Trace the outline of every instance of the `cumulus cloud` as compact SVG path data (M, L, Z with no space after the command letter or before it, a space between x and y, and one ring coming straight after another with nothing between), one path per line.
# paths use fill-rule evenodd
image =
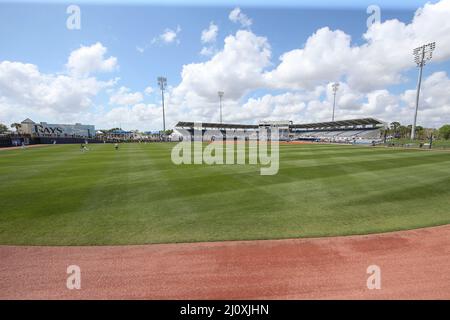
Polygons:
M208 28L203 30L201 34L201 42L204 44L210 44L207 46L202 47L201 52L200 50L200 55L206 56L210 56L214 54L217 50L215 48L214 44L216 41L217 36L219 28L218 27L214 22L210 22L210 24Z
M201 42L204 43L208 43L215 42L217 37L219 28L218 27L214 22L210 22L208 29L204 29L201 34Z
M70 74L78 77L83 76L88 76L96 72L109 72L115 70L118 66L117 62L117 58L112 56L108 58L105 58L105 54L107 53L107 48L102 45L102 44L98 42L93 45L89 46L81 46L79 49L72 51L68 59L66 66Z
M121 105L127 106L139 103L143 100L143 94L140 92L133 92L128 88L122 86L110 96L109 102L110 104Z
M8 108L14 110L18 113L27 114L27 112L39 112L49 114L56 114L77 113L88 110L93 104L92 99L103 89L114 85L115 81L113 80L107 82L99 81L93 77L83 78L74 78L68 75L45 74L41 73L36 65L17 62L4 61L0 63L0 90L1 102L3 109Z
M86 77L80 78L69 75L55 74L47 74L40 72L36 65L7 61L1 61L0 66L0 108L1 122L10 123L21 121L28 117L36 121L42 121L64 123L73 123L78 122L95 124L99 128L109 128L122 124L125 128L156 129L161 126L161 107L151 104L140 103L143 99L142 93L132 91L124 86L116 90L111 89L116 85L118 80L100 81L93 77ZM96 98L102 90L108 91L113 90L109 101L113 105L110 109L96 104ZM145 92L152 92L148 87Z
M235 23L240 23L241 26L245 28L248 27L250 27L252 24L252 20L244 13L243 13L239 7L236 7L230 12L229 16L229 20Z
M426 123L430 125L437 126L443 123L450 123L450 80L445 72L436 72L425 78L422 84L419 108L418 117L418 121L421 123ZM410 121L412 123L412 117L415 106L416 90L406 90L401 96L401 100L407 105Z
M405 82L406 71L415 68L412 56L412 48L431 41L437 41L432 63L450 59L450 0L444 0L434 4L427 4L416 12L410 24L395 19L373 24L362 36L363 43L355 44L350 36L341 30L333 30L327 27L320 28L308 37L303 45L282 54L275 64L271 59L271 49L268 39L248 30L240 30L224 39L223 47L216 48L217 33L211 23L202 33L201 40L204 45L201 54L209 56L205 62L185 64L182 69L180 83L166 91L166 117L168 126L173 126L178 120L219 121L219 112L217 91L224 91L223 110L225 121L242 122L253 122L266 119L293 120L299 122L331 120L333 99L331 84L337 80L340 84L336 99L336 118L376 117L388 121L412 122L415 100L415 87L400 94L389 93L389 86ZM143 94L124 87L112 91L111 102L115 106L107 111L94 104L93 100L103 88L114 86L115 80L103 82L93 77L92 73L116 70L118 64L116 58L107 56L106 48L99 43L89 47L81 47L70 55L66 74L42 74L35 65L5 61L0 64L0 115L12 119L14 111L28 116L29 111L51 114L57 114L59 118L69 115L76 121L88 121L105 125L110 121L119 121L126 116L130 128L161 128L162 119L160 106L143 103ZM438 126L445 122L450 122L450 81L446 72L436 72L429 76L424 76L418 120L419 124L427 126ZM251 20L237 7L229 15L230 20L245 28L251 26ZM177 42L180 29L173 30L167 29L154 42L169 43ZM154 89L147 89L143 92L150 95Z
M295 120L301 112L305 108L308 97L300 93L287 92L282 94L276 95L267 94L259 98L251 98L244 104L239 112L235 114L236 121L240 118L249 121L253 120L252 117L261 120ZM309 98L315 95L311 94Z
M421 44L435 40L437 44L432 62L450 59L450 19L450 0L444 0L435 4L427 4L417 12L410 23L401 22L395 19L373 24L363 35L364 42L358 45L354 44L350 35L341 30L332 30L328 27L320 28L308 38L303 46L280 55L279 64L272 68L270 46L266 38L258 36L248 30L242 30L226 38L223 49L215 53L207 62L188 64L183 67L181 83L174 89L173 104L189 106L192 119L217 118L217 90L225 91L227 110L231 112L226 119L236 121L248 121L263 118L279 118L277 112L282 110L286 113L280 117L308 121L319 121L331 119L332 102L331 83L338 80L341 84L337 97L337 117L377 116L389 120L398 118L411 123L411 111L406 102L410 94L405 93L403 98L390 94L386 88L391 85L406 82L405 71L415 67L412 56L412 49ZM289 90L293 92L246 99L246 95L256 89L265 90ZM237 7L230 15L230 21L239 22L243 14ZM205 48L203 54L211 54ZM313 95L320 91L319 97ZM302 99L306 95L309 99ZM431 117L430 123L434 123Z
M163 33L162 33L157 37L153 38L152 43L152 44L159 43L167 44L176 43L180 43L179 36L180 31L181 33L181 28L182 27L178 26L177 27L174 31L174 29L166 28Z
M206 56L210 56L217 52L215 48L213 46L210 46L206 47L202 47L201 52L200 50L200 55Z
M256 119L264 120L269 119L281 120L286 119L302 122L330 121L332 116L333 96L330 82L325 86L320 85L310 90L305 90L301 92L291 92L273 95L267 94L260 98L251 98L241 107L236 107L230 118L236 121L250 121ZM335 115L336 119L348 119L364 117L373 117L390 122L397 121L406 124L411 124L413 120L416 93L415 89L407 90L397 96L384 89L375 90L365 93L361 93L351 88L347 83L341 82L336 98L336 106ZM436 72L424 78L422 89L418 117L419 126L437 127L450 122L450 97L448 93L450 86L450 80L445 72Z
M283 54L280 58L280 64L272 71L265 75L266 79L275 86L293 88L310 88L319 83L326 81L344 79L353 87L361 91L367 92L404 81L402 72L414 66L412 55L412 49L425 43L436 41L437 45L434 55L434 61L442 61L450 58L450 19L450 0L444 0L435 4L427 3L424 7L417 11L411 23L407 24L395 19L373 24L362 37L366 42L359 46L352 45L350 36L340 30L331 30L327 27L321 28L308 38L303 48L292 50Z
M259 98L251 98L241 107L239 112L234 114L235 121L250 121L255 119L262 120L291 120L297 122L308 122L331 121L332 116L333 100L330 83L326 86L318 86L310 91L296 92L290 92L273 95L267 94ZM337 96L335 117L338 119L347 119L370 116L383 118L386 114L385 112L386 102L392 103L395 110L389 113L390 116L399 111L398 98L392 96L386 91L377 91L364 95L354 95L350 92L344 93L340 96ZM340 85L345 87L345 83Z
M353 50L350 45L351 41L351 37L339 30L333 31L326 27L320 29L307 39L306 43L303 49L297 49L284 53L280 58L280 63L273 71L269 72L264 75L268 82L274 87L298 89L305 88L312 88L319 83L336 79L337 81L347 68L352 62L354 57Z
M217 101L217 90L225 91L227 98L234 99L238 99L247 92L262 85L261 73L270 63L271 50L266 38L257 36L250 31L240 30L234 35L231 35L225 38L223 50L214 55L211 59L203 63L194 63L183 66L181 83L173 90L176 97L196 97L208 101Z
M0 112L3 121L11 122L20 121L27 117L41 119L49 121L65 121L78 122L85 118L96 108L95 101L96 96L103 90L115 86L118 80L117 78L102 82L90 74L100 71L111 71L117 68L117 59L113 57L105 58L107 50L100 42L90 46L83 46L73 51L69 56L65 72L57 73L42 73L37 66L33 64L11 61L0 61Z
M144 91L146 93L144 94L151 95L154 91L154 90L151 86L147 86L149 87L146 87Z
M96 123L99 123L106 128L119 124L124 128L145 130L154 129L162 127L162 121L161 119L162 111L161 107L153 104L138 103L130 107L116 107L100 115L96 115Z
M262 86L261 72L270 65L271 50L266 38L257 36L248 30L238 30L235 35L231 35L225 38L223 49L212 56L208 61L201 63L193 63L183 66L181 75L182 79L180 83L170 91L170 95L167 100L171 106L170 110L177 110L176 119L189 118L204 121L214 119L218 120L218 91L225 91L224 102L227 106L227 110L231 110L232 105L238 107L238 100L251 90Z

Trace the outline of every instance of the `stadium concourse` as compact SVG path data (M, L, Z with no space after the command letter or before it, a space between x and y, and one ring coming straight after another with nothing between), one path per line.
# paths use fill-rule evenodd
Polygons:
M192 136L194 136L194 129L199 129L201 125L203 140L207 141L220 139L220 136L225 137L227 133L232 135L237 139L257 139L262 129L267 129L269 132L275 128L279 129L280 141L305 141L365 144L382 141L382 129L388 127L385 122L372 118L357 119L301 124L295 124L291 121L262 121L258 125L238 124L212 123L180 122L176 124L175 129L181 134L186 131Z

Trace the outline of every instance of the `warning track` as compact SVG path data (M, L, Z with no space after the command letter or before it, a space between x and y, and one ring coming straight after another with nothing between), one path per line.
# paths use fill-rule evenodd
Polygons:
M242 299L433 299L450 299L450 225L437 227L374 235L308 239L253 241L127 246L71 247L40 247L0 246L0 299ZM66 266L75 264L81 267L81 290L70 290L66 289ZM381 269L381 290L368 290L366 284L368 276L366 270L369 265L378 265Z

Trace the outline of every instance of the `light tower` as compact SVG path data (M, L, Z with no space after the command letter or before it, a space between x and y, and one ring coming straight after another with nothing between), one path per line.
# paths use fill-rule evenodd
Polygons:
M334 123L335 117L335 108L336 94L339 87L339 83L336 82L332 84L333 96L334 96L333 103L333 107L332 120Z
M164 93L167 83L167 78L161 76L157 78L158 84L160 88L162 97L162 102L163 120L163 129L165 135L165 112L164 97Z
M427 61L431 60L432 56L432 52L434 51L435 47L435 42L430 43L414 49L413 52L415 62L419 68L419 74L417 87L416 98L416 102L414 120L411 130L411 140L415 140L415 130L416 126L418 109L420 92L421 83L423 66L425 65Z
M222 124L222 100L224 93L223 91L218 91L219 100L220 108L220 124Z

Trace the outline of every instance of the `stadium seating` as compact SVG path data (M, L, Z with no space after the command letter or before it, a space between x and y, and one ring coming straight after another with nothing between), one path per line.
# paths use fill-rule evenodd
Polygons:
M294 132L294 140L315 139L315 140L326 141L347 142L351 142L354 140L365 140L369 143L374 140L380 139L380 129L369 129L371 130L363 129L358 130L334 130L320 131L316 131Z
M239 124L207 123L199 123L179 121L174 129L180 130L184 130L190 133L192 140L194 128L199 126L203 129L201 139L209 141L215 139L220 138L220 134L217 135L206 130L221 131L223 135L230 134L237 139L257 139L262 130L269 130L277 129L279 133L279 140L283 141L292 140L303 140L333 142L348 143L369 143L381 141L381 132L382 128L386 127L386 123L373 118L356 119L300 124L295 124L291 121L262 121L259 125Z

